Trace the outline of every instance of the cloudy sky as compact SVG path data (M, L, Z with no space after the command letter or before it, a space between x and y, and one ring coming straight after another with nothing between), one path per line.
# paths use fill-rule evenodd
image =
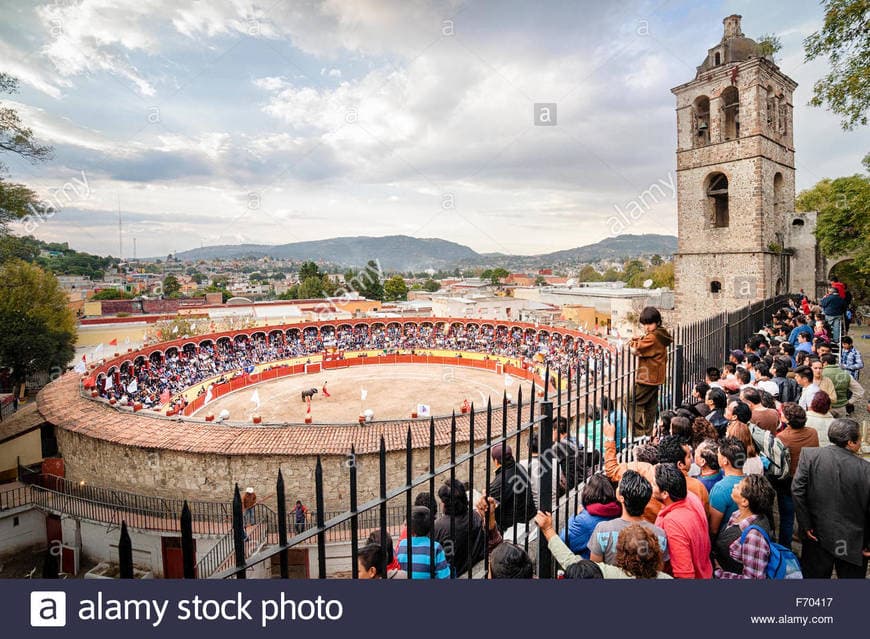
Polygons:
M358 0L56 0L44 2L0 1L0 69L20 78L20 92L3 100L15 106L40 139L56 148L53 161L35 166L4 157L14 177L33 186L48 199L63 188L62 211L36 228L36 236L100 254L119 254L118 208L124 217L123 255L151 256L212 244L281 243L348 235L402 234L456 240L477 250L525 254L547 252L595 242L612 233L606 220L654 183L671 183L675 160L675 100L669 89L692 79L708 48L721 40L723 16L741 13L746 36L777 33L784 44L777 62L800 85L794 97L798 190L822 178L856 173L868 145L867 130L843 134L831 113L806 106L813 82L827 70L824 62L803 63L802 39L821 26L822 12L817 0L692 2L681 0L578 2ZM676 200L664 198L626 232L676 232ZM556 103L557 126L533 126L534 103Z

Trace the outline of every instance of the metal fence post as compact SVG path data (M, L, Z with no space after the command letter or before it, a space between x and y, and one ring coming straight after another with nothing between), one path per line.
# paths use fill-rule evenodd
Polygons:
M246 571L244 570L245 562L245 536L242 503L238 484L235 484L232 510L233 512L232 520L235 560L236 569L241 569L234 575L238 579L246 579Z
M183 504L180 520L182 561L183 565L183 578L188 579L192 579L196 578L196 562L192 526L192 515L187 501L185 500Z
M680 344L675 348L674 384L673 405L677 407L682 405L683 401L684 364L684 346Z
M543 418L541 423L540 438L540 452L548 451L550 463L541 463L541 476L539 480L539 494L540 510L544 512L553 512L552 480L553 474L552 462L557 458L552 450L553 444L552 436L553 426L553 402L546 400L541 402L541 413ZM552 566L552 556L544 539L539 535L537 564L539 579L552 578L553 573Z
M288 542L287 529L287 514L285 488L282 472L279 467L276 489L278 528L278 541L279 545L283 550L279 553L280 571L280 575L283 580L289 578L288 553L286 547Z
M121 579L132 579L134 575L133 570L132 545L128 531L126 521L122 521L120 537L118 546L119 560L119 575Z
M323 473L321 460L321 456L318 454L315 469L315 493L317 514L316 517L318 532L317 537L318 559L318 578L322 579L326 579L326 539L324 527L324 498Z

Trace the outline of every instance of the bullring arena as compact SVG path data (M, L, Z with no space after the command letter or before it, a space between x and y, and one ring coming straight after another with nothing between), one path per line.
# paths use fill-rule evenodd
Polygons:
M493 428L518 420L514 403L502 407L502 396L532 396L532 383L540 393L546 366L555 375L578 374L586 357L607 356L608 342L576 331L518 323L431 318L403 319L399 321L366 319L289 325L196 336L153 345L91 365L85 375L69 373L45 388L37 398L39 413L54 426L67 480L157 497L229 502L234 484L259 487L267 505L278 468L285 478L288 497L314 503L312 476L320 458L327 487L326 509L346 510L347 454L355 447L361 501L378 495L377 457L382 436L385 442L388 484L397 485L405 482L407 441L410 432L414 472L425 470L430 440L430 420L416 414L421 403L431 411L437 463L445 463L452 435L459 442L484 442L487 434L479 416L472 435L468 412L462 411L465 400L479 408L491 397ZM309 388L318 388L309 412L299 393ZM373 420L362 424L359 417L367 408L374 412ZM451 434L453 412L456 416L456 435ZM257 392L259 408L251 400ZM322 392L326 380L329 398Z
M374 420L405 420L422 405L432 416L444 416L460 412L465 401L482 408L489 399L497 403L502 400L503 392L516 393L518 380L510 375L506 385L504 378L490 370L467 368L444 364L385 364L331 369L320 374L299 375L258 384L256 388L260 402L259 410L251 400L252 392L247 389L237 391L213 401L192 414L197 417L207 413L218 415L225 410L229 413L228 421L250 421L257 413L265 423L302 423L309 415L313 424L358 422L358 415L370 410ZM301 392L312 388L319 390L311 399L310 405L301 398ZM365 390L366 400L360 399ZM328 396L323 393L325 383Z

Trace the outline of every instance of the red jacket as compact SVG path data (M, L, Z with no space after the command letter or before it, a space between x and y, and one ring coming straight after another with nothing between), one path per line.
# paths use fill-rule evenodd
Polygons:
M664 530L667 536L672 572L674 578L712 579L713 570L710 559L711 545L708 530L707 520L702 503L695 494L689 492L686 498L662 508L656 520L655 524Z

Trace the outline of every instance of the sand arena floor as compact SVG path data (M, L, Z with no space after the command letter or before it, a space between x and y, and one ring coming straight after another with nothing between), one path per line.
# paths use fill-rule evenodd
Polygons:
M433 416L449 415L454 410L458 413L465 398L478 409L485 408L487 398L491 397L494 405L500 403L505 390L516 399L521 380L514 378L511 386L505 387L505 376L486 371L451 366L416 364L397 364L330 370L315 374L304 374L254 385L217 399L195 413L199 417L212 413L217 416L225 408L230 414L228 421L250 421L255 411L266 422L285 422L302 423L306 415L306 405L301 398L301 391L316 387L319 392L313 397L310 414L314 424L356 422L360 413L366 409L374 410L374 420L407 419L419 404L429 404ZM255 389L259 395L261 407L257 410L251 400ZM324 382L328 382L327 387L330 397L325 397L321 391ZM367 400L361 401L361 389L367 390ZM531 390L524 382L524 395Z

